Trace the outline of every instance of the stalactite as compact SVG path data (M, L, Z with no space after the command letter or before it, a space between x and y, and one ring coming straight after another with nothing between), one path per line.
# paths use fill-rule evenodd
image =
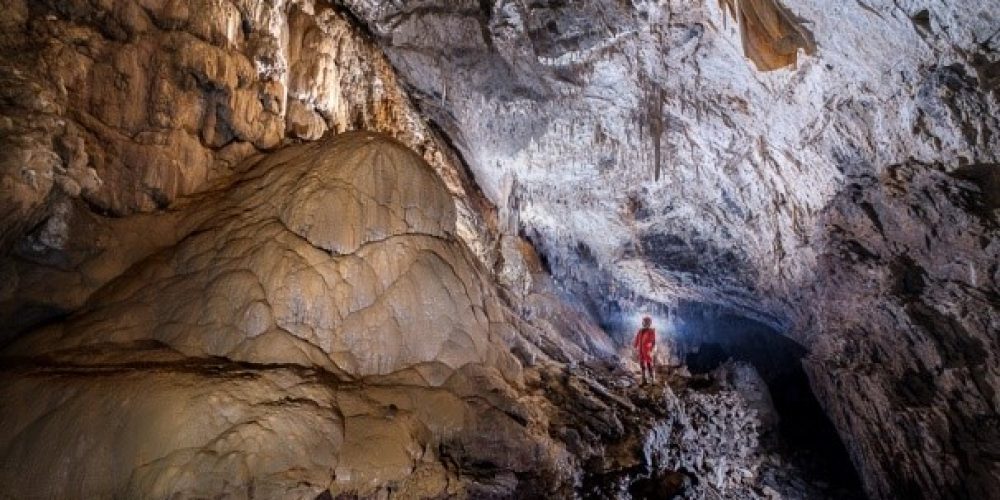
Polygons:
M664 131L663 106L665 100L663 88L657 87L653 92L650 107L650 122L651 136L654 152L654 181L659 181L661 175L662 147L662 136Z
M796 66L798 49L804 49L807 54L815 53L816 45L810 32L777 0L719 0L720 6L736 19L739 25L745 55L752 60L759 71L768 71L790 66Z

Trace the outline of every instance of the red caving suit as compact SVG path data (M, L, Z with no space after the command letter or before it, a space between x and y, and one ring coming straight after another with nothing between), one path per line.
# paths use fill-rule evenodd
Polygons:
M656 337L655 329L649 328L642 328L637 333L634 342L634 346L638 351L640 364L645 367L647 366L651 367L653 363L652 356L653 347L655 347Z

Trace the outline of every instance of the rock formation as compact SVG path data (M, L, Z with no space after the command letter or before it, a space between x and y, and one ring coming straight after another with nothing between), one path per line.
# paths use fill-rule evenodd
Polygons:
M95 237L108 218L162 210L180 197L202 192L231 174L243 159L291 140L314 140L328 132L362 129L387 132L421 154L445 181L459 210L459 233L482 258L488 259L493 214L443 139L418 116L382 53L349 20L329 6L309 0L279 3L252 1L151 1L123 0L103 3L11 0L3 2L0 78L3 82L0 167L1 250L15 257L3 263L3 274L19 284L0 295L0 321L16 326L7 335L76 309L90 293L150 250L128 254Z
M737 19L740 27L741 40L745 56L751 60L760 71L768 71L796 65L799 49L804 49L806 54L812 55L816 49L815 43L811 40L811 35L805 27L789 13L787 9L775 0L752 0L746 1L722 0L730 15Z
M997 430L1000 336L1000 228L983 195L984 183L961 179L982 168L965 167L950 175L931 165L912 163L890 167L881 176L858 178L833 200L823 222L829 229L817 271L817 282L804 294L809 313L796 329L812 337L813 352L807 365L813 385L843 433L856 461L874 472L867 479L876 496L927 496L943 498L987 498L993 494L1000 472L996 456L1000 440Z
M0 483L9 498L225 497L240 498L314 498L322 494L397 495L406 498L571 495L590 477L620 477L599 485L625 491L641 468L650 478L684 478L675 488L695 496L712 492L749 498L765 494L754 410L732 389L714 396L684 389L678 397L666 386L661 393L606 388L618 379L604 364L568 369L553 358L582 359L598 347L561 334L547 322L570 316L569 308L547 313L530 308L535 326L524 323L501 297L479 261L455 235L455 210L447 190L428 165L403 145L377 133L356 132L253 159L230 187L185 200L171 221L186 231L175 244L145 259L98 292L74 316L18 339L4 351L0 397L12 403L0 408Z
M0 430L0 491L11 497L309 497L338 494L419 496L644 496L667 490L697 496L839 495L801 482L795 467L764 455L768 438L753 431L768 400L746 366L722 370L706 390L703 372L667 391L636 391L615 361L640 309L652 313L676 350L663 360L721 363L719 352L741 351L768 387L778 382L766 358L801 366L871 497L988 498L999 486L1000 225L1000 38L998 1L943 2L782 0L525 2L320 0L0 0Z
M100 291L73 317L20 339L5 351L4 401L19 401L0 410L4 494L19 498L197 497L204 496L311 498L326 490L367 494L387 487L404 496L435 496L460 492L462 483L443 464L442 449L455 447L455 461L489 460L509 473L531 471L557 479L566 454L527 424L533 410L517 400L517 390L525 391L522 365L509 353L518 342L512 318L476 259L455 236L455 208L444 185L418 155L391 139L368 132L342 135L331 141L289 148L253 163L230 188L190 199L180 211L189 231L173 246L144 260Z
M426 112L442 124L501 213L511 211L549 263L557 280L613 323L619 311L652 301L675 313L691 303L717 305L767 324L797 340L809 353L808 369L814 389L836 424L872 497L923 496L937 498L981 497L998 485L995 433L970 430L994 427L1000 408L994 358L997 346L996 175L1000 152L996 71L1000 51L996 1L907 3L875 1L837 3L818 1L626 2L423 2L418 6L351 0L344 2L368 24ZM671 313L679 324L697 319ZM975 445L965 438L967 432L979 432Z

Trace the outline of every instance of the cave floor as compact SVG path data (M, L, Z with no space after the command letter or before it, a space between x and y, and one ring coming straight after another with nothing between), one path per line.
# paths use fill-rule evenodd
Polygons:
M736 389L725 381L727 365L708 373L691 375L686 366L658 367L656 382L641 384L638 375L612 363L587 363L588 376L593 377L642 412L659 417L677 417L673 413L686 413L680 420L670 420L675 431L686 425L685 432L694 432L723 446L741 440L738 461L749 487L741 493L734 491L731 484L718 489L708 485L709 498L762 498L852 500L866 498L854 473L837 470L825 450L817 449L812 444L798 441L777 423L761 424L753 410L749 412L749 420L734 423L734 414L742 416L740 411L731 412L744 402ZM616 470L590 471L581 493L582 498L619 498L620 490L626 488L633 499L705 498L705 479L717 479L726 473L709 462L720 459L716 454L702 463L687 463L680 467L664 467L645 456L644 464ZM672 442L675 457L701 453L697 448L708 443L703 440ZM732 434L732 429L749 423L753 428L738 436ZM697 408L706 396L723 405ZM721 462L734 457L723 456Z

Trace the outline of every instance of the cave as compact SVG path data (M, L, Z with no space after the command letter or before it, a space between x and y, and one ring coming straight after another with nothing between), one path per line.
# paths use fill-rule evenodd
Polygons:
M800 361L808 353L804 347L764 324L717 308L694 304L684 304L678 310L679 324L675 331L678 357L692 374L701 375L711 374L727 363L748 363L766 386L771 408L765 410L773 413L771 427L765 434L764 440L817 480L837 487L827 495L838 498L864 498L858 478L842 441L813 393Z
M412 0L0 0L0 499L762 499L993 499L1000 488L1000 7L996 1L784 0Z

